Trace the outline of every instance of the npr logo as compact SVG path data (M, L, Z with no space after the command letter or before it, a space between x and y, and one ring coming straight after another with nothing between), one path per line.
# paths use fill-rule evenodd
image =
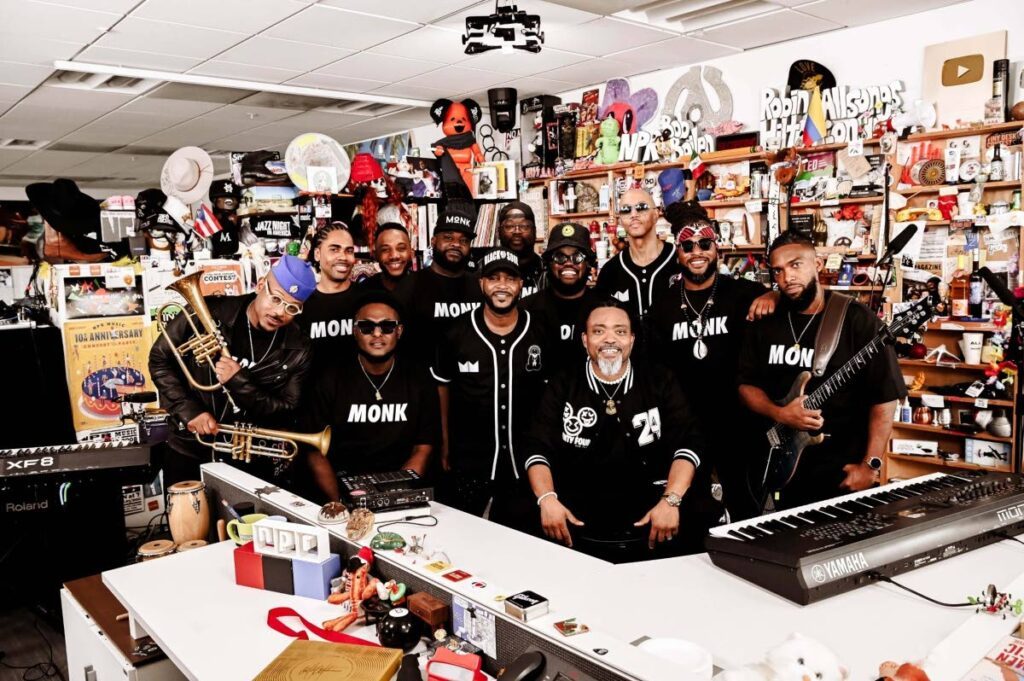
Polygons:
M997 518L1000 524L1006 524L1016 522L1024 521L1024 503L1016 505L997 511Z

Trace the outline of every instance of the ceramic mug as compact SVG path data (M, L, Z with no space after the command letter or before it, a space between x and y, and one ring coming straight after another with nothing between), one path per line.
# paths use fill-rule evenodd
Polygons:
M253 524L268 517L266 514L256 513L242 516L241 520L233 519L227 523L226 530L229 537L238 545L242 545L252 541L253 535Z
M963 334L963 339L958 342L963 353L964 359L967 364L980 364L982 356L982 347L984 339L984 334L979 332L968 332Z

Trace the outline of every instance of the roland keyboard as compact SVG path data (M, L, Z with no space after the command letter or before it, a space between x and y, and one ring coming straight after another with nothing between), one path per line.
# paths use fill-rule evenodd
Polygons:
M744 521L712 528L705 543L713 564L799 604L806 604L842 593L875 581L875 573L888 577L970 551L1024 531L1024 475L984 471L965 471L954 474L936 473L854 493Z
M150 449L148 445L98 442L75 444L20 448L14 449L0 449L0 479L39 475L50 475L102 469L111 469L143 466L150 463Z

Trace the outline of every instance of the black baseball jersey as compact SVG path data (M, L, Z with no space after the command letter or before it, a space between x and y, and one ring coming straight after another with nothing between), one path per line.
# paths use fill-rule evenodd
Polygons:
M531 312L544 322L544 326L551 333L550 344L554 359L554 365L557 371L563 371L578 361L582 361L587 355L582 343L581 335L585 330L586 317L600 296L589 288L585 288L582 296L575 299L566 299L556 296L552 287L548 287L523 302L523 308Z
M403 346L426 364L433 360L435 346L457 319L479 307L483 300L478 277L470 272L458 277L446 277L426 268L404 278L394 294L404 308L405 334L403 338Z
M657 258L646 266L640 266L634 263L627 248L621 251L600 268L596 289L605 295L613 297L631 306L637 317L644 318L648 315L656 298L668 294L672 278L679 270L674 245L666 242Z
M661 497L673 460L686 459L699 467L703 445L693 417L682 393L671 376L640 363L632 362L620 382L614 385L605 384L597 378L588 359L549 383L534 423L519 454L524 470L535 465L550 466L559 500L586 524L588 534L595 536L605 531L610 534L631 528ZM613 394L616 414L608 415L606 402Z
M408 459L415 445L436 445L440 440L440 413L436 386L428 373L403 357L397 358L390 374L365 377L357 356L353 354L317 376L305 417L309 431L318 431L328 424L333 429L328 457L336 471L354 474L398 470ZM375 398L378 390L382 399Z
M304 302L302 313L295 320L308 336L312 344L314 364L319 365L328 361L334 361L338 356L349 355L354 351L353 324L357 294L354 286L350 286L347 290L337 293L325 293L317 290Z
M866 452L869 410L872 406L899 399L907 394L894 350L889 345L823 405L824 432L829 435L823 443L812 447L806 451L792 481L784 491L799 499L791 503L807 503L841 494L838 484L843 480L842 465L861 462ZM779 400L785 397L799 373L812 370L815 340L822 315L808 315L777 310L774 314L751 325L744 339L739 361L738 382L762 389L770 399ZM808 394L874 338L881 324L866 306L854 301L849 304L837 348L829 362L823 377L812 379L805 390ZM764 418L758 427L765 431L771 424Z
M482 308L457 320L437 349L437 358L431 369L435 379L449 388L448 430L449 458L452 467L479 479L507 481L520 476L516 461L516 450L540 400L547 375L553 367L547 346L547 336L540 322L527 311L520 310L516 326L511 333L500 337L486 326Z

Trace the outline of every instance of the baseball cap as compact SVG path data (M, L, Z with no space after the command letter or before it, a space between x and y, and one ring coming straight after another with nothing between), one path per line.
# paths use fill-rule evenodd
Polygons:
M519 278L522 276L519 264L519 259L517 255L508 249L500 248L496 248L484 256L480 262L480 266L481 276L488 276L495 272L503 270L508 272Z
M445 231L455 231L475 237L476 210L470 202L452 199L448 201L444 209L440 212L434 229L434 233Z
M589 230L579 223L567 222L558 224L552 228L544 253L546 257L561 247L570 246L586 254L591 262L597 258L591 246Z
M162 190L154 188L142 190L135 198L135 210L138 223L138 229L142 231L182 231L181 227L172 218L163 207L167 197Z
M240 194L239 188L230 180L217 180L212 183L209 190L209 197L212 202L219 198L224 198L228 197L237 199Z
M287 293L300 302L307 300L316 289L316 279L310 264L296 256L284 255L274 264L271 270L279 286Z
M685 171L680 168L670 168L661 172L658 178L659 185L662 192L663 204L666 208L670 205L678 202L684 199L686 194L686 182L689 171Z
M507 218L512 213L517 211L522 212L525 218L529 220L531 224L536 224L534 214L532 208L528 205L520 201L513 201L506 204L499 210L498 219L499 224Z

